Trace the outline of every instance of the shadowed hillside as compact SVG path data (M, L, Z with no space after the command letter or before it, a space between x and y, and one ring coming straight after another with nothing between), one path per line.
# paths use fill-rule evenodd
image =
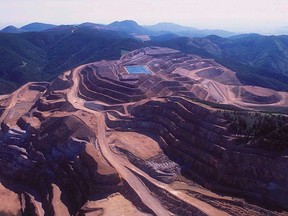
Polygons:
M60 26L43 32L31 32L16 34L0 33L0 78L1 82L0 93L7 93L19 86L31 81L37 81L48 80L57 76L60 72L82 64L103 59L116 59L120 58L122 50L127 51L139 48L141 43L126 34L121 32L102 30L92 29L84 27L64 26Z

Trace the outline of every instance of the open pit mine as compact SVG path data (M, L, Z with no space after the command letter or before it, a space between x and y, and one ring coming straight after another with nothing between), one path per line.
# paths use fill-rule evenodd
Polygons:
M240 83L235 73L212 60L186 54L167 48L149 47L130 52L122 56L120 60L94 62L66 71L52 82L28 83L9 95L0 96L1 115L0 150L0 215L87 215L124 215L128 216L143 215L215 216L240 215L288 215L288 156L287 151L288 129L287 118L288 93L252 86L245 86Z

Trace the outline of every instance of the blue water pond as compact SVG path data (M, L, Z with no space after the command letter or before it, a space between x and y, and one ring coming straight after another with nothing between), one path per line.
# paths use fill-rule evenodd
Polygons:
M151 74L150 70L148 69L144 66L125 66L125 68L129 74Z

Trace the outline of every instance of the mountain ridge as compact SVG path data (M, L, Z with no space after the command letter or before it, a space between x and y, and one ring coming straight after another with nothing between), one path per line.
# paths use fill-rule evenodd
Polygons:
M224 30L203 29L199 29L192 27L184 26L173 23L166 22L160 23L153 25L139 25L136 21L132 20L124 20L122 21L116 21L106 25L105 24L89 23L84 23L76 25L78 26L84 26L84 25L92 27L92 26L97 27L102 27L111 28L115 30L119 30L124 31L128 33L133 33L153 35L165 34L170 33L177 34L180 36L186 36L201 37L209 35L214 34L225 37L227 37L237 34L232 32ZM13 32L14 33L26 32L33 31L39 32L40 31L44 31L55 27L58 25L36 22L30 23L19 28L21 30ZM8 26L0 30L1 31L6 32L6 29Z
M236 33L224 30L216 29L200 29L192 27L184 26L173 23L163 22L165 23L159 23L154 25L148 26L144 26L148 29L154 31L160 31L168 33L168 32L172 33L177 34L180 36L199 37L203 37L209 35L217 35L223 37L230 37L238 34Z
M56 27L56 25L44 23L37 22L33 22L35 23L32 23L22 26L20 29L27 32L29 31L30 33L31 31L38 32L43 31Z
M22 33L23 31L23 30L12 25L10 25L6 27L1 30L0 32L7 33Z

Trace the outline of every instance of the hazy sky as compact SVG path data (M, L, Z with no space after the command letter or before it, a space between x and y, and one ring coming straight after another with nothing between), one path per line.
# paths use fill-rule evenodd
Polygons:
M84 22L107 23L117 20L133 19L141 24L154 24L160 22L171 22L201 28L218 28L236 31L268 31L276 27L283 26L288 26L288 0L0 0L0 28L12 24L18 27L25 24L36 21L57 24L76 24Z

